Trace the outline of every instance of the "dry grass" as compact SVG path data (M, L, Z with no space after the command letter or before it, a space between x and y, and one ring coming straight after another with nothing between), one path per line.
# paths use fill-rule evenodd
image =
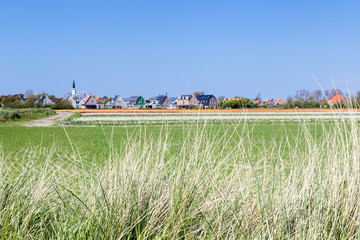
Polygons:
M251 126L245 123L233 133L239 139L234 145L217 132L206 132L203 125L192 126L192 130L184 126L184 133L189 135L178 148L178 154L174 156L169 154L171 136L165 125L159 138L143 141L129 135L127 144L115 149L112 137L108 135L110 156L100 164L85 164L75 147L72 152L59 152L56 147L44 149L29 149L19 156L23 159L11 159L1 154L0 209L0 229L2 238L41 239L75 239L79 238L94 239L145 239L149 238L182 239L232 239L259 238L278 239L359 238L359 187L360 135L358 122L350 119L333 121L330 128L324 127L322 137L313 137L308 123L299 124L303 131L290 142L287 135L280 141L273 140L258 151L254 151ZM146 126L137 134L147 135ZM223 129L235 129L224 124Z

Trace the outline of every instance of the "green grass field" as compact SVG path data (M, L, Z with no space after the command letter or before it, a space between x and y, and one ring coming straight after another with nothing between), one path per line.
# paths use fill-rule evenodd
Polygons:
M312 238L355 238L359 236L360 136L358 119L339 119L328 121L305 121L289 122L263 121L259 122L231 121L209 124L205 121L199 121L192 124L168 124L164 123L124 126L102 126L100 122L94 126L36 127L8 126L0 125L1 166L0 199L0 229L2 238L43 239L99 239L233 239L256 238L280 239L285 238L305 239Z
M187 126L145 126L115 127L104 126L88 127L71 127L67 126L63 127L24 127L20 126L4 127L0 127L0 141L4 155L10 155L17 154L25 150L40 148L46 149L55 148L64 152L72 152L72 145L85 159L98 162L104 161L110 152L109 143L111 140L114 150L120 149L129 142L142 139L142 141L160 141L164 132L168 135L168 142L171 147L171 153L176 155L176 150L183 142L187 138L195 138L198 131L206 132L210 141L214 137L219 138L231 148L238 141L239 137L248 134L251 138L251 143L258 147L269 147L275 142L280 142L286 134L289 136L289 141L294 143L294 138L303 132L303 127L298 123L274 123L253 123L255 124L234 123L234 125L223 125L219 124L211 125ZM307 127L312 136L317 137L321 137L323 132L322 128L329 128L329 124L319 124L308 125ZM238 133L233 133L236 128Z

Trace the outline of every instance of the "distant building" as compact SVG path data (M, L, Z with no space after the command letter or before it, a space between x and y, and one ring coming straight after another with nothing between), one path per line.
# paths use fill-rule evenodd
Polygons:
M270 107L274 107L276 103L274 99L267 99L264 103L264 105Z
M97 102L96 104L96 108L99 109L104 109L104 104L101 102Z
M128 98L125 98L123 99L126 104L127 108L132 109L145 108L146 106L146 102L144 98L140 95L135 95Z
M189 99L189 104L190 106L194 106L199 107L199 102L197 98L193 93L192 96L190 100Z
M113 99L107 103L105 107L108 108L125 109L127 108L127 106L123 99L118 95L115 95Z
M76 105L76 101L72 96L68 96L64 99L69 102L70 102L74 109L75 108L79 108L77 104Z
M190 101L192 97L192 95L182 95L181 93L181 95L177 97L176 102L176 108L179 109L186 109L190 108Z
M47 95L44 95L40 97L36 102L37 104L41 104L43 106L49 106L55 104L55 101L51 100Z
M167 97L169 96L163 95L159 95L152 104L152 108L160 108L169 109L171 106L171 102L169 98Z
M77 99L81 98L85 98L85 96L86 96L84 92L76 92L75 84L75 80L73 80L73 83L71 93L71 97L76 100Z
M286 99L284 98L280 98L275 104L275 106L280 106L286 103Z
M198 100L198 106L201 108L217 108L217 104L218 102L215 96L213 95L199 95L195 98Z
M96 109L97 107L97 103L94 97L90 94L88 94L80 103L80 108L83 109Z
M262 102L258 99L254 101L254 104L258 106L261 106L262 103L260 103Z
M71 96L74 97L76 93L75 82L75 80L73 80L73 84L71 94L72 92Z
M171 103L170 108L171 109L176 109L177 107L177 97L171 97L169 98Z
M343 103L345 102L345 98L341 95L339 94L335 96L328 101L328 104L331 105Z

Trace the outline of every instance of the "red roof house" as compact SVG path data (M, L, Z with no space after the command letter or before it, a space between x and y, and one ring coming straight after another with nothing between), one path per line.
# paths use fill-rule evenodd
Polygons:
M275 105L278 106L283 105L281 104L285 103L286 99L285 101L285 98L282 98L278 100Z
M331 105L338 104L344 101L346 99L341 95L339 94L335 96L328 101L328 104Z

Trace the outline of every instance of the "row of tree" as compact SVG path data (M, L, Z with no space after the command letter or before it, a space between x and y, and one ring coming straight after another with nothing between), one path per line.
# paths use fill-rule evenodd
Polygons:
M354 95L348 94L344 94L340 89L324 90L325 91L320 90L310 91L303 89L304 90L299 90L293 95L287 97L286 101L283 105L284 108L310 108L329 107L328 101L334 97L338 95L342 96L347 100L343 102L335 105L341 105L346 107L346 105L357 105L360 100L360 90Z

